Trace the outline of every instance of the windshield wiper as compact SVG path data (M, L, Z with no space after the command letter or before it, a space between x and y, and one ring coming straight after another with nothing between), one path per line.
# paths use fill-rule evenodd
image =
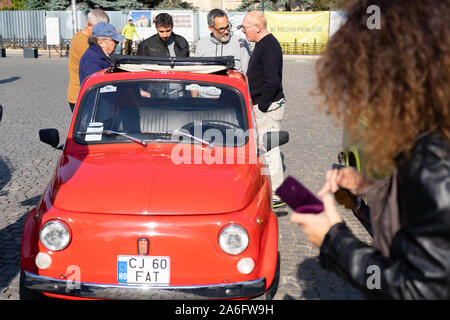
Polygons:
M215 147L212 143L200 138L194 136L188 133L183 132L175 130L171 133L172 135L175 134L183 135L183 136L191 138L203 144L204 145L206 145L209 149L213 149Z
M214 145L212 143L192 135L191 134L179 131L175 131L171 132L162 131L160 132L146 132L145 134L159 135L166 136L170 137L175 134L181 135L192 139L201 143L206 146L210 149L214 149ZM147 142L142 139L137 138L129 135L125 133L109 130L101 130L103 131L93 132L78 132L78 135L95 134L96 134L119 135L127 138L130 140L140 144L144 146L147 146Z
M147 142L142 139L141 139L134 137L122 132L119 132L111 130L101 130L103 131L93 132L78 132L78 135L97 134L116 135L122 136L145 147L147 146Z
M191 138L196 141L201 143L211 149L212 149L215 147L212 143L205 140L192 135L191 134L175 130L176 131L170 132L165 131L157 132L147 132L144 134L150 134L166 136L170 137L174 135L181 135L186 137Z

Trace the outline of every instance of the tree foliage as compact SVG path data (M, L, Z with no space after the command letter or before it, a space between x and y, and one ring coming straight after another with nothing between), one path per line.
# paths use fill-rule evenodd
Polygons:
M84 0L82 1L77 1L78 8L87 8L91 9L95 8L99 8L112 11L118 10L135 9L142 9L143 5L142 1L134 0L115 0L111 1L107 0ZM24 10L64 10L71 5L71 0L52 0L48 1L40 0L24 0Z
M338 10L344 9L347 4L353 1L354 0L313 0L315 1L311 1L311 9L315 11Z
M139 1L135 0L117 0L113 1L103 0L87 0L83 2L85 2L89 8L99 8L105 10L116 11L131 9L129 10L137 9L141 9L143 8L143 4Z
M52 11L63 11L67 9L70 5L70 0L50 0L46 3L45 8L45 10Z
M344 6L352 0L264 0L264 10L267 11L317 11L338 10L344 8ZM240 11L247 11L255 9L258 10L262 10L262 0L243 0L242 3L238 9Z
M262 10L262 2L264 2L264 11L315 11L336 10L343 9L347 3L354 0L243 0L237 11L246 11L254 9ZM83 9L88 9L99 8L112 11L119 10L134 10L147 8L168 9L189 9L194 10L199 9L189 2L182 0L88 0L77 1L78 8ZM0 10L64 10L70 6L70 0L0 0Z
M163 1L158 1L160 2L156 4L155 8L160 9L184 9L197 10L197 7L196 7L191 3L181 0L161 0Z
M27 10L45 10L45 1L43 0L25 0L24 3L24 9Z
M239 6L237 10L240 11L258 10L271 11L277 11L281 10L286 9L286 4L289 0L265 0L264 3L260 0L243 0L240 6ZM264 9L263 7L264 4Z

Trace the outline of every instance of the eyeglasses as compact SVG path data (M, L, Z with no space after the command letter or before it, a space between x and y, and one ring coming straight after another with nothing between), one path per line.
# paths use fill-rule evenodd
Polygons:
M257 26L255 25L246 26L242 25L238 25L240 26L237 26L238 31L239 29L243 29L244 32L245 30L254 26Z
M215 30L222 34L223 33L226 31L228 31L233 27L231 26L233 25L229 24L226 26L218 29L214 27L213 27Z

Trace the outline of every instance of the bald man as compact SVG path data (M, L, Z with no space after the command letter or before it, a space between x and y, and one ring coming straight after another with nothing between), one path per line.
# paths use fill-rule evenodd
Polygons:
M248 41L256 43L248 65L247 75L258 128L258 134L260 141L266 132L271 131L279 131L286 106L282 83L282 75L283 57L281 47L277 40L267 29L267 20L263 13L259 11L251 11L244 17L242 25L238 27L245 34ZM273 208L285 206L285 204L274 192L282 183L284 179L283 174L283 167L281 155L279 147L270 150L266 154L266 160L270 175L273 195Z

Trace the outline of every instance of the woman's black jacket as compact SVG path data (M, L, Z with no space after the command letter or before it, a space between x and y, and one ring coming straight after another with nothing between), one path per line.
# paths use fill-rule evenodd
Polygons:
M450 144L438 135L426 133L419 136L407 162L397 162L398 203L400 219L400 228L394 236L389 249L389 257L383 256L380 251L359 241L343 223L334 225L327 234L320 250L320 262L323 267L338 273L363 292L367 298L376 299L450 299Z

